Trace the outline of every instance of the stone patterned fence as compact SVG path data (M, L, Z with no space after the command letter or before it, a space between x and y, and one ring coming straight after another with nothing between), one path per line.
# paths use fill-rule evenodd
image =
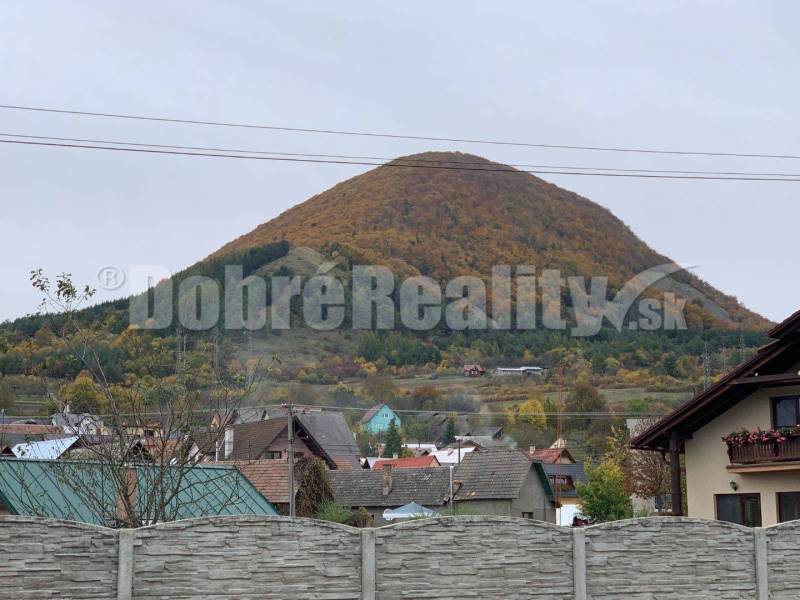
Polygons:
M59 599L160 600L239 600L258 599L325 600L395 600L516 599L594 600L627 599L650 600L735 599L780 600L800 597L800 521L763 529L751 529L725 523L684 518L654 518L629 520L572 530L535 521L498 517L459 517L414 521L382 528L362 530L310 520L269 517L224 517L189 520L132 530L118 531L70 522L24 517L0 517L0 598L19 600Z

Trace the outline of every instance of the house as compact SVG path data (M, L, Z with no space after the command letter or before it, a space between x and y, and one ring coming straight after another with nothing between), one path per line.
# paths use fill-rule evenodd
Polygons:
M262 430L262 435L282 429L281 423L286 424L286 432L280 432L279 439L273 440L273 445L285 438L288 443L288 425L286 409L270 407L244 407L232 411L226 415L215 413L210 424L211 431L206 435L197 437L195 450L204 456L206 460L225 460L225 441L216 432L221 426L226 429L225 438L230 455L236 435L233 429L241 425L250 426L240 430L240 435ZM333 410L311 410L304 412L295 413L296 441L306 435L312 437L321 451L318 456L327 455L338 468L360 468L360 450L346 419L341 411ZM272 459L286 457L286 448L265 449L266 454L258 458ZM269 427L263 428L257 423L272 422ZM295 448L295 452L302 456L302 450ZM238 451L242 452L242 447L240 442Z
M494 374L497 376L521 376L540 377L545 374L545 369L537 366L524 366L520 367L500 367L496 368Z
M468 512L477 514L513 516L555 522L555 508L552 489L541 463L532 461L520 452L506 450L474 452L469 454L453 470L453 489L456 508L463 506ZM441 509L449 504L451 467L412 468L404 469L387 464L380 469L353 471L332 471L330 475L335 500L353 509L364 507L374 516L376 525L386 524L382 511L401 507L411 501L444 514L448 514Z
M442 507L448 502L449 492L450 470L443 467L396 469L386 464L381 470L366 469L345 471L331 471L329 474L335 501L355 510L364 507L373 517L376 526L388 524L382 515L386 509L396 509L412 502L434 509Z
M359 457L360 452L340 412L328 411L294 416L293 427L294 434L293 449L294 457L298 459L304 456L316 456L323 459L329 469L356 469L360 467ZM287 459L289 450L288 433L288 420L284 417L244 423L226 429L220 460L234 460Z
M471 435L455 436L456 443L464 447L469 445L485 449L511 449L516 448L516 443L513 439L503 437L501 429L501 436L497 438L494 434L486 435Z
M226 429L224 439L224 450L220 460L234 460L287 459L289 450L288 433L288 422L283 419L271 419L266 421L255 421L233 426ZM299 435L300 429L295 420L294 429L293 451L295 459L315 455ZM334 464L331 460L330 467Z
M64 434L82 436L95 436L102 435L105 431L104 425L102 420L96 416L88 413L76 414L67 412L53 414L51 418L52 425L61 429Z
M360 462L361 452L353 434L342 412L333 410L322 410L296 414L296 419L316 442L326 455L330 456L335 463L337 469L360 468Z
M402 444L403 449L408 451L412 453L416 456L420 456L430 454L438 450L436 443L428 443L414 442L412 443L406 443Z
M463 367L463 372L464 376L475 377L483 376L487 370L479 364L465 364Z
M555 523L556 517L554 495L547 475L541 462L530 459L521 452L514 450L487 450L469 453L455 469L455 478L459 484L455 497L456 506L465 505L469 511L484 515L499 515L534 519Z
M689 516L723 520L750 526L765 526L800 518L800 310L768 333L772 341L758 351L755 355L631 440L631 449L664 453L669 456L672 479L671 489L673 514L683 514L681 454L685 463L686 501Z
M45 424L21 422L0 424L0 456L14 456L13 449L17 445L31 442L55 439L65 437L62 428L51 424Z
M556 498L559 510L565 506L576 506L580 504L580 499L577 489L577 484L586 484L588 480L583 463L578 463L564 446L545 448L531 448L529 453L530 457L541 462L547 475Z
M412 468L438 467L440 464L434 455L424 455L423 456L386 459L381 459L375 462L370 468L379 470L385 465L390 465L397 469Z
M560 447L538 448L532 447L529 454L532 459L538 460L545 464L574 464L577 462L569 452L566 447Z
M118 522L119 500L107 469L100 462L2 459L0 463L0 513L70 520L105 526L115 526ZM167 511L176 520L206 516L229 515L278 515L276 508L233 466L196 466L190 468L174 467L182 478ZM130 468L135 482L146 482L165 475L163 470L148 464L138 464ZM147 512L149 486L140 484L135 486L133 505ZM80 483L73 486L64 482L73 478ZM91 487L91 492L82 492Z
M401 421L399 417L386 403L373 406L361 419L361 424L363 429L373 434L378 434L389 429L390 424L393 420L398 429L401 425Z

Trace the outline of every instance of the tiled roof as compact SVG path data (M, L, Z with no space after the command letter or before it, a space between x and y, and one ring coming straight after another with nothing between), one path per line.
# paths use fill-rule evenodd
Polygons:
M380 470L385 465L391 465L396 468L400 469L411 468L416 468L435 467L440 465L435 456L431 455L423 455L425 456L411 457L407 457L395 459L382 459L373 464L371 468Z
M288 460L263 459L254 461L235 461L234 464L261 493L271 502L277 504L289 504L288 485ZM295 494L299 484L295 482Z
M522 486L528 473L534 463L522 453L514 450L487 450L467 454L456 468L455 477L461 484L455 495L455 500L484 499L511 499L519 497Z
M32 424L22 423L12 423L0 425L0 436L4 434L20 434L24 435L37 436L49 434L60 434L64 432L61 427L53 425Z
M336 464L338 469L360 468L360 450L343 414L338 411L324 410L297 415L297 420L322 449Z
M348 471L331 471L329 474L334 495L336 501L350 507L397 507L413 502L426 506L442 506L446 501L449 491L449 468L435 467L418 469L393 469L391 490L388 495L383 495L383 471L363 469Z
M564 454L572 461L574 462L574 460L566 448L537 448L534 452L532 458L539 460L543 463L547 464L550 463L555 463L562 458Z
M256 421L233 426L233 451L229 458L236 460L255 460L261 457L278 436L288 427L285 419L271 419L264 421Z

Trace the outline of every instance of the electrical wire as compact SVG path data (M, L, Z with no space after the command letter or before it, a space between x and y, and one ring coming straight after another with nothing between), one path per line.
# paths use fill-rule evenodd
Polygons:
M407 164L395 161L385 163L350 160L317 159L280 156L243 155L238 154L182 151L135 147L122 147L88 144L73 144L67 143L0 139L0 143L61 148L99 150L196 157L202 157L306 163L372 166L382 166L396 168L415 168L460 171L519 173L524 173L536 175L567 175L624 178L664 179L679 180L716 180L766 182L800 182L800 177L787 178L773 177L688 175L676 175L637 173L588 172L555 170L517 170L509 168L467 168L437 164Z
M287 152L201 146L191 146L171 144L161 144L86 138L47 136L0 132L0 137L67 142L129 146L151 148L174 149L213 152L266 155L311 158L384 161L388 162L448 164L460 166L486 166L486 162L438 159L419 157L402 157L394 158L388 157ZM504 163L503 167L604 171L632 173L696 174L701 175L731 175L769 177L800 177L800 173L728 171L689 170L667 169L641 169L592 166Z
M605 152L695 156L780 159L800 160L800 155L784 154L746 153L711 151L698 151L608 146L590 146L567 144L556 144L510 141L473 138L443 137L317 128L297 127L194 119L150 116L118 113L87 111L6 104L0 104L1 109L105 118L225 127L319 134L422 141L478 144L551 149Z

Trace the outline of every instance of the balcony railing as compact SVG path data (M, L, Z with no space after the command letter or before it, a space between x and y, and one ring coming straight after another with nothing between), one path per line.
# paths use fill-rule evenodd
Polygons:
M789 436L782 442L771 441L740 445L730 445L728 449L731 464L752 464L791 461L800 461L800 436Z

